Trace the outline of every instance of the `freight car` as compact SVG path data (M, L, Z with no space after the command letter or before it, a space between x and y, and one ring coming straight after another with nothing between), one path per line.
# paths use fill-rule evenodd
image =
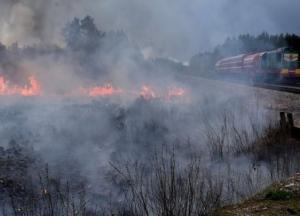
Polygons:
M240 55L219 60L215 65L215 69L218 76L224 76L238 78L248 78L252 80L261 81L272 81L279 80L300 81L300 53L290 48L280 48L275 50L257 53L245 54Z

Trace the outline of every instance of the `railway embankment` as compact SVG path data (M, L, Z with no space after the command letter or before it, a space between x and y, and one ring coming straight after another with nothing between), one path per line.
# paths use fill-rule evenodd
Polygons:
M300 173L297 174L287 179L273 184L265 189L265 190L249 199L237 204L223 207L222 209L217 210L216 215L229 216L254 216L263 215L267 216L296 215L300 215Z
M178 76L178 79L187 81L186 82L195 86L195 91L205 93L213 93L217 94L224 95L224 97L232 96L233 97L246 98L253 101L253 107L258 106L263 107L269 110L280 113L280 112L293 113L294 125L300 128L300 94L291 91L290 86L288 91L284 91L284 88L277 87L273 85L263 85L257 86L248 84L241 82L235 82L227 80L214 79L210 78L191 75L187 75L185 76ZM300 90L299 86L295 88Z

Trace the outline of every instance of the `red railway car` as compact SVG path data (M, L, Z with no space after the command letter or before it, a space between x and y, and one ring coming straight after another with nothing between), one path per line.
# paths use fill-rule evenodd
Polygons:
M215 70L219 75L228 76L228 75L236 77L247 77L257 79L268 79L281 78L295 79L295 80L300 78L300 57L299 53L289 48L281 48L276 50L257 53L245 54L240 55L232 57L222 59L217 62L215 66Z
M240 55L232 57L222 59L216 63L216 69L221 72L229 72L227 71L234 72L241 72L239 71L243 68L243 64L244 58L248 55L242 54L244 55Z

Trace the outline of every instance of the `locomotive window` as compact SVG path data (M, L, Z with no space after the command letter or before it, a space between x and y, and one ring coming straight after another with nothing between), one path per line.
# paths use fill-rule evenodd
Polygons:
M281 62L282 56L281 58L281 53L271 53L267 54L267 59L268 65L267 67L271 69L280 69L282 65Z
M281 53L277 53L276 55L277 61L278 62L280 63L281 61L282 56Z
M295 69L299 68L300 64L299 66L299 54L297 53L285 53L284 56L285 57L284 60L284 67L288 69Z
M276 68L279 68L279 70L282 66L282 54L281 53L277 53L276 56Z
M262 56L261 65L263 69L267 69L268 67L268 60L267 62L268 58L267 60L267 54L265 54Z

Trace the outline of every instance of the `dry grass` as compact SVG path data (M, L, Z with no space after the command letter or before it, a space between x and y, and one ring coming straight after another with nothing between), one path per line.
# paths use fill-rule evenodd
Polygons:
M221 122L218 122L218 127L207 125L208 150L210 157L209 162L204 159L203 155L199 156L200 152L195 152L192 145L187 151L191 153L183 156L175 146L171 148L165 146L147 157L147 161L142 160L132 163L111 164L113 171L112 178L114 186L118 188L117 200L112 200L101 205L101 208L96 207L100 201L91 200L86 189L87 185L86 181L63 180L51 173L45 165L35 166L42 161L35 162L34 153L13 143L7 150L1 150L0 165L1 172L0 181L0 207L2 215L26 215L30 216L41 215L133 215L190 216L211 215L218 207L249 197L263 187L263 180L257 169L257 164L264 164L268 172L271 181L288 176L299 170L300 158L299 160L300 147L290 137L289 131L282 128L279 121L271 124L262 130L252 123L251 129L239 127L230 115L224 115ZM253 168L245 169L243 173L235 172L230 160L241 157L247 157L253 164ZM210 169L208 162L221 166L222 172Z
M156 154L154 161L146 166L142 164L137 163L133 166L127 164L123 170L114 166L115 169L127 184L126 197L126 204L128 211L133 215L145 215L149 216L154 215L162 216L181 215L189 216L196 215L209 215L213 210L221 205L221 200L223 193L223 183L221 179L218 180L211 175L211 173L203 168L197 159L193 159L189 163L182 167L177 159L174 152L168 155L160 154Z

